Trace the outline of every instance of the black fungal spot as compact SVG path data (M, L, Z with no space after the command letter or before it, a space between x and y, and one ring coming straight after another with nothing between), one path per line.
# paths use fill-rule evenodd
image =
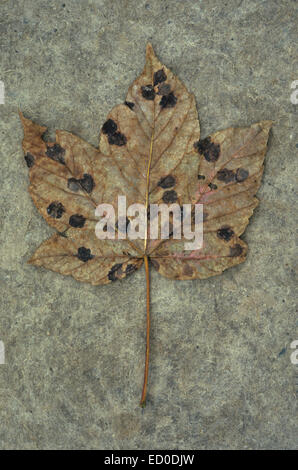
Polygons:
M123 134L119 132L117 132L112 135L109 135L108 138L109 143L112 145L122 146L126 144L127 142L126 136Z
M77 256L81 261L86 262L94 258L95 257L91 254L91 250L84 247L79 247Z
M158 86L158 95L166 96L170 94L171 90L171 88L169 84L162 83L162 84Z
M216 190L217 189L217 185L212 183L209 183L208 186L211 190Z
M77 214L73 214L69 219L69 223L72 227L77 228L82 228L84 225L86 220L84 216Z
M128 106L132 111L134 108L135 104L132 102L125 101L125 105Z
M205 176L203 175L198 174L198 180L205 180Z
M228 241L233 237L234 233L234 232L230 227L226 226L227 227L223 227L217 230L217 235L219 238L225 240L223 241Z
M222 168L217 174L217 178L219 181L223 181L224 183L228 183L232 181L234 181L235 177L234 171L226 168Z
M163 193L162 200L166 203L175 203L177 201L178 197L177 192L173 190L168 190L170 191L166 191Z
M243 249L241 245L239 244L237 244L232 247L230 247L230 256L233 257L237 257L241 255L243 251Z
M167 95L162 96L162 98L159 104L163 109L166 108L170 108L175 106L177 102L177 99L173 92L171 92Z
M103 124L102 128L102 132L107 135L113 135L117 130L117 125L112 119L109 119Z
M47 156L53 160L58 162L62 164L65 164L64 156L65 154L65 149L64 149L58 144L56 143L52 146L47 146L47 151L45 152Z
M25 160L28 168L31 168L34 164L35 159L33 155L32 154L28 152L24 157Z
M89 194L91 193L95 185L92 176L88 174L84 174L83 176L84 177L80 179L79 182L82 188Z
M167 189L174 186L176 182L175 177L171 176L173 175L168 175L168 176L161 178L159 182L158 181L158 186L159 186L164 189Z
M214 162L218 160L220 153L220 145L212 142L210 137L208 137L203 140L198 141L194 143L194 147L198 150L198 152L204 155L205 159L209 162Z
M236 172L236 181L238 182L242 182L247 179L247 178L249 175L249 171L243 168L238 168Z
M137 269L136 265L132 264L128 264L126 268L125 273L127 275L132 273L136 271Z
M152 85L145 85L147 86L142 86L141 89L143 98L145 98L147 100L154 100L155 96L155 93L154 89Z
M65 210L64 206L59 202L52 202L47 208L47 212L52 218L56 218L57 219L61 218Z
M163 69L161 69L154 73L154 86L165 81L166 81L167 77Z
M81 189L80 180L78 180L74 178L69 178L67 182L67 186L70 190L74 192L78 192Z
M116 281L118 277L116 275L120 273L117 273L119 270L121 275L121 272L122 264L115 264L111 269L108 274L108 279L112 281Z

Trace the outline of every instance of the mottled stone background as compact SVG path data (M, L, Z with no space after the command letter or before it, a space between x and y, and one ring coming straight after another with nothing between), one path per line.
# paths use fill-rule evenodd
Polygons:
M290 102L292 80L297 79L297 2L288 0L205 1L153 0L0 0L1 59L0 76L6 87L5 105L0 105L1 201L0 207L1 239L1 294L0 338L6 345L6 365L0 365L0 448L5 449L247 449L287 449L297 447L295 432L295 366L290 363L291 341L298 338L295 328L295 280L294 276L296 163L297 147L297 106ZM20 107L28 117L49 127L48 136L53 136L56 128L69 130L97 146L100 127L111 107L123 101L129 84L143 68L145 46L150 39L160 59L182 78L188 88L196 96L203 137L216 130L230 126L247 125L262 119L274 119L262 187L259 192L260 203L243 238L249 243L248 261L218 277L203 281L169 281L152 272L152 350L148 405L144 411L138 407L143 376L145 325L145 285L143 269L126 279L105 287L92 287L52 272L25 264L39 244L53 232L39 215L27 192L28 176L21 148L22 131L17 112Z

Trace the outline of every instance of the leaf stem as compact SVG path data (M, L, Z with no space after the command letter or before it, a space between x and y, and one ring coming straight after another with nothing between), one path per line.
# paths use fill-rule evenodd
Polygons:
M141 400L139 405L142 407L146 407L147 382L148 383L149 360L150 344L150 279L148 258L145 254L144 259L146 278L146 309L147 313L146 318L146 348L145 361L144 380Z

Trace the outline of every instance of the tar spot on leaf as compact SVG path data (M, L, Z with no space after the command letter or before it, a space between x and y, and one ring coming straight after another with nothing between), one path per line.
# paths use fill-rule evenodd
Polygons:
M92 176L88 174L84 174L83 176L84 177L80 179L79 182L82 188L89 194L91 193L95 185Z
M126 268L125 273L127 275L132 273L137 270L137 269L136 265L132 264L128 264Z
M232 247L230 247L230 256L233 257L237 257L241 255L243 251L243 249L241 245L239 244L237 244Z
M226 168L222 168L217 174L217 178L219 181L223 181L224 183L228 183L232 181L234 181L235 175L233 171Z
M95 186L94 181L91 175L87 174L83 174L83 178L79 179L73 178L69 178L67 182L67 185L70 190L74 192L78 192L81 189L85 190L88 194L90 194Z
M86 220L84 216L77 214L73 214L69 219L69 223L72 227L77 228L82 228L84 225Z
M155 93L154 89L152 85L145 85L147 86L142 86L141 89L143 98L145 98L147 100L154 100L155 96Z
M70 190L74 192L78 192L81 188L80 181L74 178L69 178L67 182L67 186Z
M198 141L194 143L194 147L198 150L198 152L204 155L205 159L209 162L214 162L218 160L220 153L220 146L221 145L212 143L210 137L208 137L203 140Z
M177 201L178 197L177 192L173 190L168 190L170 191L166 191L163 193L162 200L166 203L175 203Z
M219 238L225 240L223 241L228 241L233 237L234 233L234 232L231 228L227 226L228 227L223 227L217 230L217 235Z
M47 156L53 160L58 162L62 164L65 164L64 156L65 154L65 149L64 149L58 144L56 143L52 146L47 146L47 151L45 152Z
M166 189L174 186L176 182L175 177L171 176L173 175L168 175L168 176L161 178L159 182L158 181L158 186L159 186L164 189Z
M243 168L238 168L236 172L236 180L237 182L241 182L245 180L249 175L249 171Z
M209 183L208 186L211 190L216 190L217 189L217 185L212 183Z
M126 144L127 142L126 136L123 134L119 132L117 132L112 135L109 135L108 138L109 143L112 145L122 146Z
M52 202L47 208L47 212L52 218L56 218L57 219L61 218L64 212L65 212L65 208L63 206L60 202Z
M204 180L205 178L205 176L203 175L198 174L198 180Z
M163 69L161 69L154 73L154 86L165 81L166 81L167 77Z
M112 119L108 119L103 125L102 128L102 132L107 135L111 135L115 133L117 130L117 125Z
M122 272L121 267L122 269L122 264L115 264L111 269L108 274L108 279L112 281L116 281L118 277L117 275L121 274ZM118 272L119 270L120 272L120 273Z
M158 95L163 95L167 96L171 92L171 88L169 84L162 83L162 84L158 86Z
M175 106L177 102L177 99L173 92L171 92L167 95L162 96L162 98L159 104L163 109L166 108L170 108Z
M86 262L94 258L95 257L91 254L91 250L84 247L79 247L77 256L81 261Z
M132 111L135 105L133 102L131 102L125 101L125 105L128 106Z

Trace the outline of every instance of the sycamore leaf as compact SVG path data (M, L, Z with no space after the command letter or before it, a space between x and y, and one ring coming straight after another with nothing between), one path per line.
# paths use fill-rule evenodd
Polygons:
M98 286L120 279L134 272L145 262L147 285L147 341L146 364L142 403L145 403L148 369L149 347L149 286L148 259L161 275L174 279L201 279L219 274L224 270L245 261L248 246L240 239L258 202L255 195L260 185L271 121L263 121L244 128L231 128L217 132L202 140L194 97L168 68L160 63L149 43L146 54L146 62L143 72L130 87L124 103L113 108L101 129L99 149L95 148L74 135L64 131L56 131L56 142L46 143L42 137L47 128L34 123L20 114L24 130L23 148L30 178L29 192L37 208L46 221L59 232L40 245L29 262ZM144 240L117 239L100 241L95 234L96 217L95 208L100 204L111 204L117 210L118 195L126 195L127 204L143 204L148 211L150 204L204 204L204 233L203 246L200 250L184 251L185 240L163 239L152 240L148 237L150 221L148 216L148 230Z

